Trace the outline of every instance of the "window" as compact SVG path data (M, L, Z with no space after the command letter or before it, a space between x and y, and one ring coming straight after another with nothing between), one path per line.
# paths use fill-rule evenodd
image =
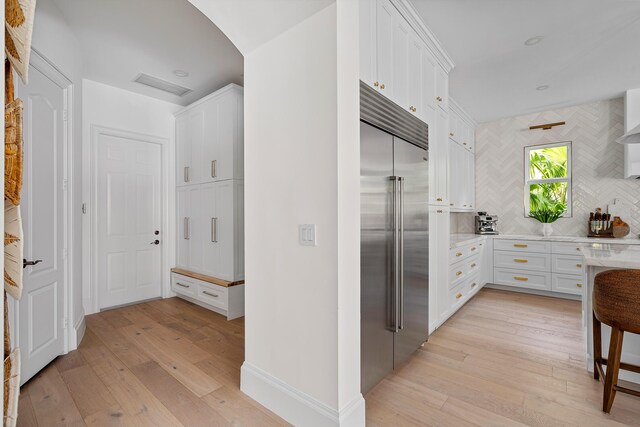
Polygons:
M562 216L567 217L572 216L571 189L571 142L525 147L525 216L529 217L530 211L547 210L563 212Z

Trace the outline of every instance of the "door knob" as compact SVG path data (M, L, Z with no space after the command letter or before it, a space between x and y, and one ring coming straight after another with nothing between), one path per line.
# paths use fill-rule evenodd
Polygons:
M155 230L154 233L155 235L159 235L160 233L160 231L159 230Z
M42 262L42 260L28 261L25 259L23 259L23 268L26 268L26 266L33 266L37 264Z
M155 240L149 244L153 245L159 245L160 241L156 239L157 240Z

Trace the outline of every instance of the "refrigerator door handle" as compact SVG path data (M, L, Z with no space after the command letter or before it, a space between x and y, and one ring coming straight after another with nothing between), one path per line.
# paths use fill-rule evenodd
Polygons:
M399 319L400 317L399 327L401 331L404 327L404 177L398 177L400 190L399 203L399 251L398 249L399 257L399 292L400 296L399 303Z
M398 177L392 175L390 178L392 182L392 226L393 230L392 267L392 293L391 316L392 322L391 329L394 333L399 331L399 283L398 279L399 269L398 258L399 239L398 224L399 214L398 209L399 197L398 190L399 192Z

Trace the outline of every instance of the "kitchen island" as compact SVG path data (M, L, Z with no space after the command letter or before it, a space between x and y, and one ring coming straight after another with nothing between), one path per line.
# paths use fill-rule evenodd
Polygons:
M586 268L586 280L587 286L583 288L582 304L583 308L583 327L586 335L587 349L587 368L589 372L593 372L593 333L592 310L592 294L595 275L602 271L613 269L640 269L640 246L635 245L611 244L598 242L580 246ZM640 366L640 335L625 333L623 342L622 361ZM610 333L611 329L603 323L602 328L602 351L603 357L607 357L609 347ZM640 384L640 374L621 370L619 377L625 380Z

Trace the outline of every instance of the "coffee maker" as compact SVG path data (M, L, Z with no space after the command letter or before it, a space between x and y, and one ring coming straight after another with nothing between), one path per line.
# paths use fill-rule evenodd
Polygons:
M487 215L487 212L480 211L475 217L475 233L482 235L495 235L499 234L497 229L497 225L498 217L494 215Z

